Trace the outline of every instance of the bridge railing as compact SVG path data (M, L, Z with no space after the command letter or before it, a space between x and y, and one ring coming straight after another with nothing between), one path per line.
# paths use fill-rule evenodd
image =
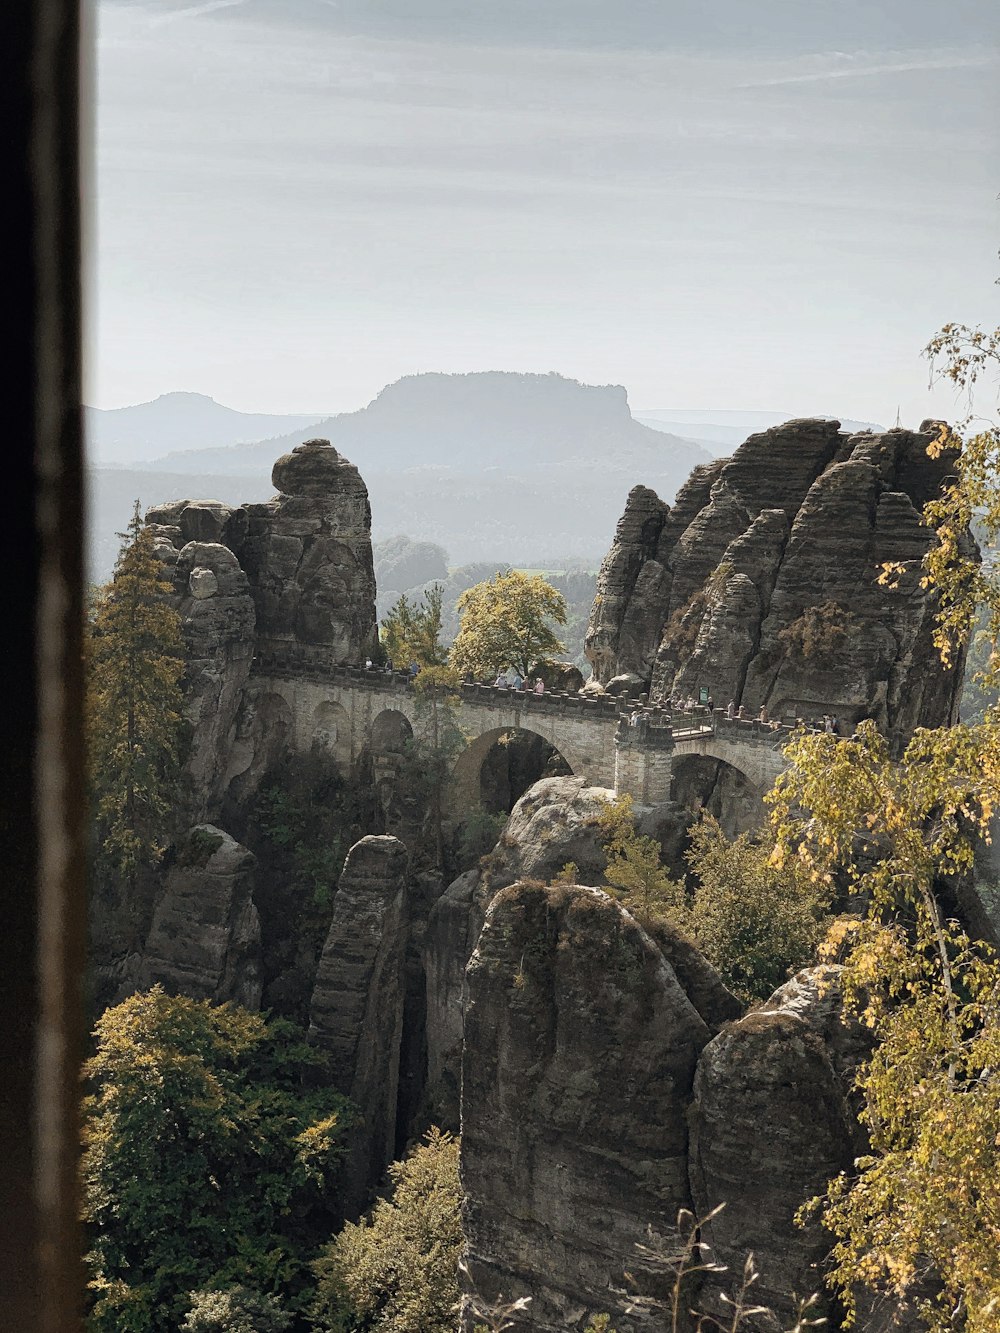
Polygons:
M255 655L250 671L257 676L293 677L373 691L406 693L414 690L415 678L408 672L386 670L382 668L330 663L328 649L314 649L299 645L288 645L276 650L264 650ZM462 681L456 689L465 704L491 708L508 707L529 713L542 712L614 721L622 710L623 701L614 697L585 695L550 689L539 695L533 691L485 683Z

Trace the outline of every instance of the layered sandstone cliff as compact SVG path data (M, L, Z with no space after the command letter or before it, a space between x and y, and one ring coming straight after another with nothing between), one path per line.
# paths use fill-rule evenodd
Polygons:
M695 469L671 508L645 487L633 488L600 577L585 648L597 682L606 686L617 677L631 678L656 701L692 695L707 685L717 705L742 704L752 716L764 705L772 717L836 714L847 724L872 716L898 745L918 726L944 725L955 719L962 667L943 672L931 644L934 599L920 586L919 566L930 540L920 513L949 470L951 458L927 455L935 427L843 436L837 422L799 419L750 437L731 458ZM879 583L881 567L891 562L903 567L898 589Z

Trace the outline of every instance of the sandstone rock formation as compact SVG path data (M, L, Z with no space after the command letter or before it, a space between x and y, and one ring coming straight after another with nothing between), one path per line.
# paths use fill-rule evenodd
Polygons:
M348 1173L355 1204L361 1201L365 1188L377 1180L396 1153L396 1111L406 974L406 957L409 920L406 847L394 837L367 836L353 846L348 855L334 901L333 917L318 969L310 1010L310 1037L328 1054L333 1085L352 1100L364 1118L362 1144Z
M160 982L168 991L217 1002L233 1001L252 1010L259 1006L261 995L261 936L258 915L252 899L255 861L251 853L222 830L211 825L198 825L178 843L155 910L136 987L141 990Z
M753 1252L760 1275L754 1298L785 1322L794 1315L793 1293L803 1296L823 1289L822 1263L832 1242L817 1221L800 1228L794 1216L805 1201L823 1192L828 1181L864 1151L864 1140L850 1101L851 1077L868 1050L861 1030L842 1016L836 967L818 967L799 974L764 1005L716 1036L702 1054L694 1087L691 1156L691 1184L697 1215L704 1216L721 1203L726 1206L705 1231L717 1259L738 1274L749 1251ZM703 1292L701 1304L709 1308L723 1284Z
M711 1034L654 942L618 904L597 889L516 884L495 897L469 969L462 1089L462 1167L468 1284L480 1299L531 1297L531 1305L518 1327L540 1330L583 1329L591 1315L607 1311L619 1333L656 1325L625 1314L630 1300L625 1272L631 1271L639 1295L662 1295L664 1276L644 1260L636 1246L646 1242L648 1225L668 1241L674 1236L678 1209L691 1205L687 1173L687 1112L697 1058ZM471 1329L476 1320L468 1309L463 1327Z
M291 719L286 702L259 686L256 676L277 658L299 673L338 664L362 665L376 643L375 588L370 537L371 517L366 488L356 468L323 440L311 440L276 461L271 478L280 493L271 502L236 507L209 500L183 500L155 506L146 515L181 614L187 651L187 712L192 724L192 751L186 765L185 810L190 819L216 819L235 803L243 802L269 766L281 755L290 735Z
M570 861L577 866L577 878L589 884L601 881L607 860L599 817L614 793L608 789L589 786L585 778L559 777L537 781L517 802L493 851L475 868L461 875L438 899L430 913L423 950L427 992L427 1096L437 1124L458 1129L458 1097L466 966L476 944L490 900L502 889L520 880L551 881ZM670 804L637 811L639 831L660 840L665 862L682 872L681 857L690 816L678 806ZM707 967L723 993L715 997L726 1018L734 1017L739 1007L695 949L686 955L684 942L676 943L679 958L683 953L692 969ZM713 984L703 977L707 995ZM714 1032L717 1025L706 1018Z
M271 478L280 495L268 503L247 506L248 532L241 558L250 578L257 610L259 651L273 652L292 645L321 652L325 661L337 663L363 662L376 643L375 586L370 538L371 516L367 490L356 467L336 452L326 440L310 440L276 461Z
M955 717L962 671L943 672L930 644L933 601L919 585L918 568L930 538L920 522L921 506L938 488L952 460L927 456L933 422L915 432L900 430L844 436L836 422L801 419L749 437L732 458L697 468L670 508L644 486L633 488L601 575L587 638L587 652L599 684L637 676L656 702L708 685L718 705L741 701L752 716L765 704L771 716L836 714L848 724L871 715L898 745L918 726L945 725ZM904 572L897 592L878 585L878 575L885 562L899 562Z

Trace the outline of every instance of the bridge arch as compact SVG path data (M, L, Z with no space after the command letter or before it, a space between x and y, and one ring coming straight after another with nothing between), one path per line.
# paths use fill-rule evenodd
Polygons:
M373 753L384 754L401 754L404 750L405 746L413 737L413 729L411 721L405 713L395 708L386 708L375 716L371 724L369 739L369 744Z
M472 740L457 758L452 772L451 803L456 811L467 811L480 806L495 813L508 812L527 788L544 776L568 775L576 771L569 759L555 743L540 732L525 726L501 726L484 731ZM502 752L508 750L507 771L505 775Z
M349 774L352 760L352 731L350 714L343 705L327 698L314 707L310 723L310 743L333 758L342 774Z
M693 812L705 811L719 822L727 836L731 838L762 825L766 817L763 797L767 787L762 789L741 767L720 755L696 751L674 753L671 798Z

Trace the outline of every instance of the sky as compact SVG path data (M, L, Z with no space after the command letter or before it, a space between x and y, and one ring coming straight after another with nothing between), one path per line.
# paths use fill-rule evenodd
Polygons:
M946 320L1000 324L1000 5L988 0L508 0L93 0L93 132L87 183L87 402L105 408L148 400L173 389L200 392L247 412L353 411L401 375L422 371L553 370L588 383L625 385L633 409L766 410L909 424L959 411L951 391L930 392L921 347Z

